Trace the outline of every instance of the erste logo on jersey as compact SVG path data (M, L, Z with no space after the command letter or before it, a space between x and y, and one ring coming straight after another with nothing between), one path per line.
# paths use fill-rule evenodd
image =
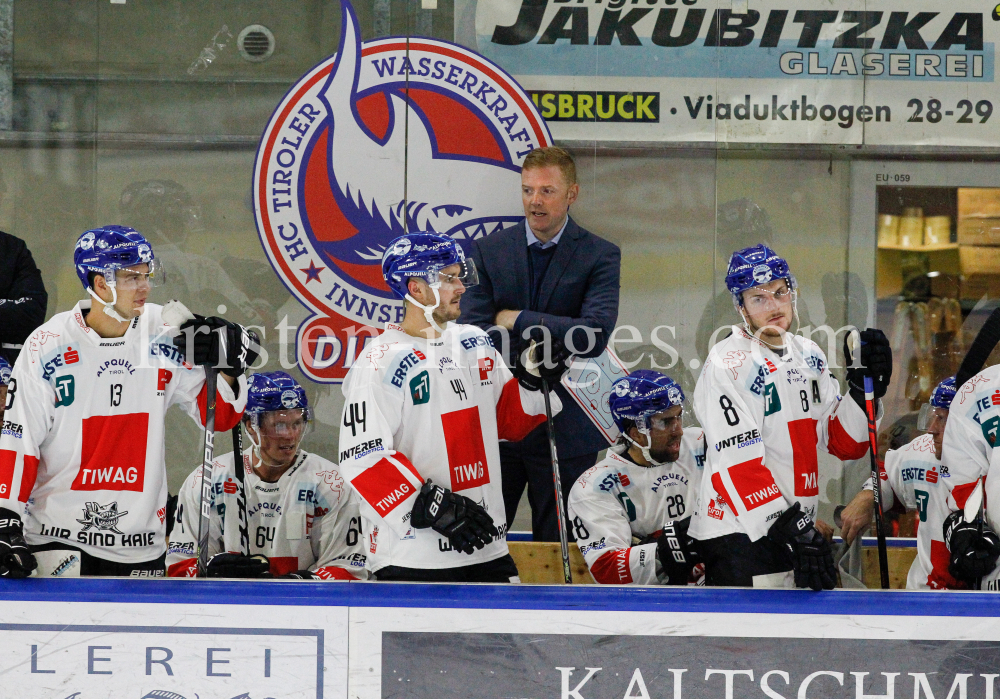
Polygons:
M301 371L317 382L340 383L368 341L386 322L402 322L403 306L383 281L380 262L389 243L407 231L432 231L466 242L490 234L521 219L520 164L531 149L552 144L548 129L529 97L503 69L461 46L434 39L389 37L362 43L354 10L343 0L340 51L310 70L286 94L266 127L257 154L254 176L255 219L263 248L280 279L314 315L297 329L296 354Z

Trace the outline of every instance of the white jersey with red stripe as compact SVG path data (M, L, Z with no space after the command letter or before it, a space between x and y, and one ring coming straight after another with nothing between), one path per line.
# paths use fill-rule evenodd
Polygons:
M661 465L641 466L613 450L608 451L606 458L584 473L572 487L568 500L568 510L578 545L597 583L649 585L662 584L666 581L656 562L656 542L633 545L633 540L659 535L664 525L690 516L697 497L705 461L705 442L702 428L685 428L678 461Z
M153 560L164 553L167 487L164 454L164 414L176 403L203 426L206 394L204 368L187 365L167 334L159 305L147 304L143 313L132 321L123 337L104 339L86 325L84 316L91 302L83 300L71 311L58 314L30 335L13 371L3 432L0 438L0 506L23 514L26 541L30 544L67 543L101 559L125 563ZM238 400L225 380L219 379L215 426L220 432L236 425L245 406L246 380L241 376Z
M250 555L263 554L269 558L271 572L276 575L308 569L324 579L366 579L363 528L356 499L335 464L319 456L300 450L291 466L273 483L263 481L249 466L251 449L247 449L243 456ZM195 577L197 568L198 536L203 466L198 466L186 479L179 492L175 524L170 537L167 559L168 576L176 577ZM240 553L239 516L237 503L238 487L233 468L234 460L232 452L213 460L211 509L208 553L209 557L222 552Z
M951 477L950 472L935 455L933 435L925 434L913 440L902 448L886 452L881 489L884 511L890 510L898 499L908 511L917 511L919 518L917 533L917 555L910 567L906 585L908 589L956 589L965 588L948 573L950 555L943 541L943 523L949 513L947 489L944 482ZM863 489L872 490L870 477Z
M803 510L815 519L819 490L817 449L822 449L841 460L858 459L868 452L867 415L850 397L842 400L836 379L829 373L826 357L816 343L797 335L787 334L788 345L781 355L735 325L731 336L712 347L694 393L695 412L705 432L707 464L689 534L701 540L743 532L754 542L764 536L773 522L793 502L800 502Z
M543 394L526 390L513 378L485 332L472 325L449 324L440 338L432 340L410 336L393 324L373 339L349 371L342 388L345 401L340 437L340 469L360 496L361 515L366 521L369 570L376 571L388 565L419 569L448 569L494 560L507 554L505 512L502 494L498 440L519 441L545 420ZM452 549L447 539L429 528L416 529L410 526L410 515L416 495L427 478L482 505L490 515L500 533L492 543L470 555ZM550 395L554 412L562 407L554 392Z
M942 460L948 467L951 476L943 482L949 495L947 503L948 512L963 508L979 480L985 477L985 495L986 523L996 532L1000 530L1000 450L995 449L1000 421L1000 364L985 369L970 379L959 388L951 404L943 442ZM997 590L1000 579L1000 565L983 579L982 589Z

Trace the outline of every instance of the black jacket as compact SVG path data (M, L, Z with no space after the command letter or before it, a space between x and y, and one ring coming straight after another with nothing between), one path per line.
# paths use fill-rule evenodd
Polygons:
M620 248L580 227L570 218L543 278L536 308L529 308L531 294L525 226L522 222L474 242L471 253L479 273L479 285L468 289L462 298L460 322L474 324L488 331L494 324L496 313L505 309L521 311L504 358L511 368L526 345L521 332L534 325L544 325L561 339L573 326L583 326L596 331L596 345L582 357L596 357L603 352L617 321L620 286ZM564 408L555 419L558 453L565 458L596 452L607 447L607 443L569 394L559 385L556 389ZM547 453L547 438L544 424L523 441L525 447ZM572 337L575 348L582 349L588 346L587 333L578 329ZM504 352L500 333L494 330L491 335L498 350Z
M47 308L47 296L41 275L26 244L20 239L0 231L0 346L0 352L13 365L20 351L6 345L21 345L32 332L44 322Z

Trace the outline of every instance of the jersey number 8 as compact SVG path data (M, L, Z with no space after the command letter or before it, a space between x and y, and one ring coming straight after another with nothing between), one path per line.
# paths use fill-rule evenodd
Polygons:
M739 424L739 416L730 399L727 395L721 395L719 401L721 407L722 407L724 416L728 425L731 426L735 426Z

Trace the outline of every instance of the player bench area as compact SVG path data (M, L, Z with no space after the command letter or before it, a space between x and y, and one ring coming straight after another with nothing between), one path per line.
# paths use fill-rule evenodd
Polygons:
M529 534L521 532L511 532L508 538L508 548L517 566L522 583L529 584L563 584L563 575L560 545L555 542L531 542ZM911 538L892 538L887 541L890 589L905 589L908 572L917 554L916 540ZM871 587L877 586L879 578L879 566L877 545L875 537L864 537L862 548L863 581L868 581ZM587 566L576 543L571 543L569 549L573 584L591 585L596 583Z

